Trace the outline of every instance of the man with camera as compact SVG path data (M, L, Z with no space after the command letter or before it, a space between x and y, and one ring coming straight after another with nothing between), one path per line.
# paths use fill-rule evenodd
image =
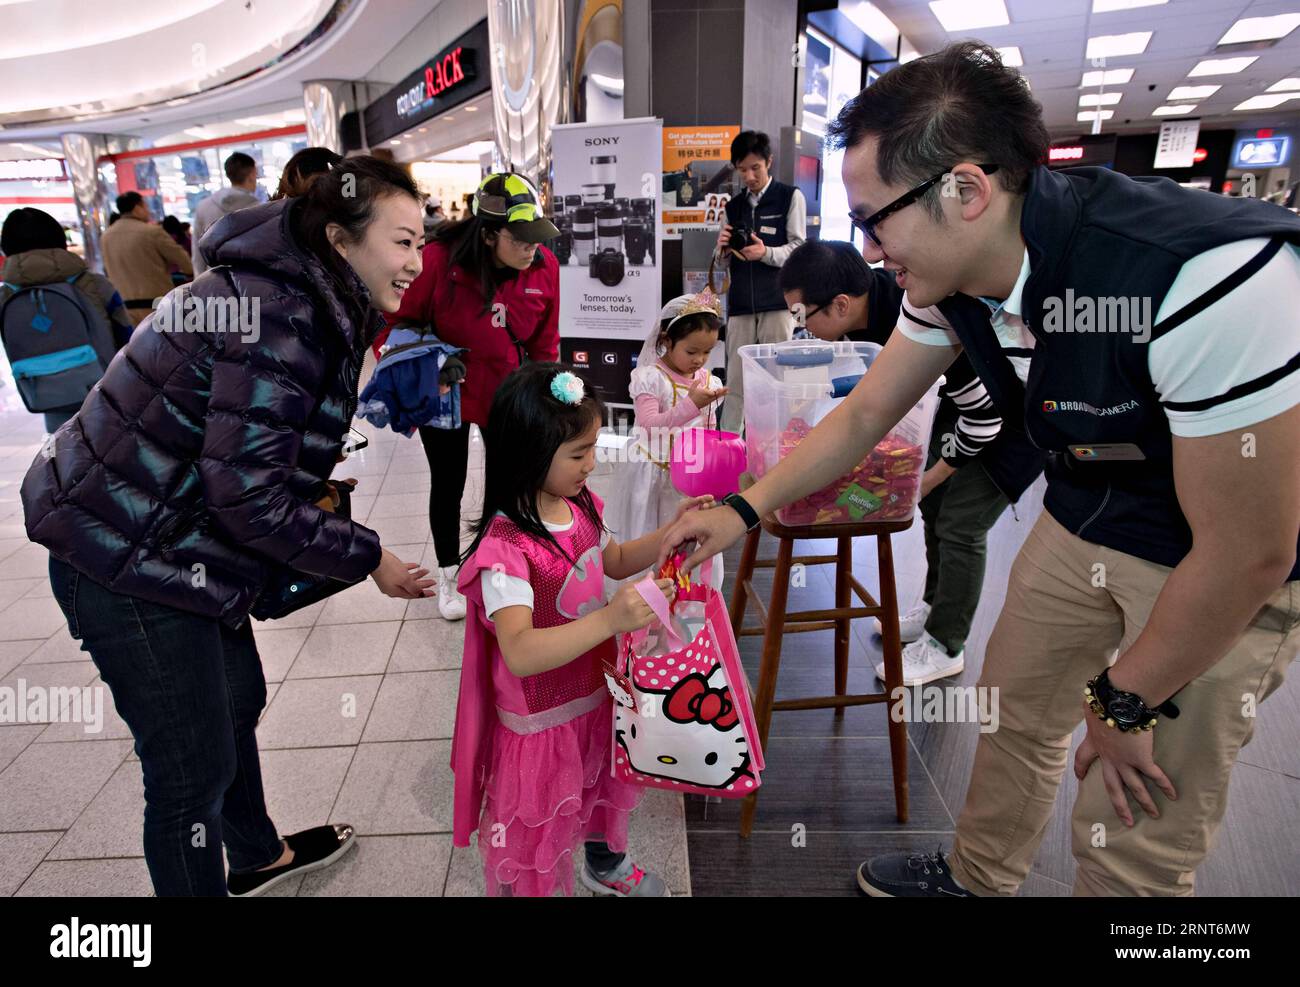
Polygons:
M743 382L739 346L789 340L795 323L787 307L779 283L780 269L792 251L805 241L806 203L802 191L771 178L772 151L769 136L758 131L743 131L732 141L730 159L747 192L732 198L726 205L726 220L717 240L716 253L730 262L730 286L727 299L726 358L728 394L721 417L721 429L739 433L743 424Z

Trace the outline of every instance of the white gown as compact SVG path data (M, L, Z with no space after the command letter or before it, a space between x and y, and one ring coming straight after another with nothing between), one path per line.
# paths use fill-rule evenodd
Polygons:
M683 497L672 485L669 472L670 448L668 437L662 430L651 430L638 419L636 431L627 446L628 461L614 464L610 495L606 498L604 520L614 539L620 543L631 541L650 533L671 522ZM639 366L632 371L629 392L634 403L641 394L653 396L660 410L667 411L689 400L688 391L695 384L704 384L711 389L721 388L721 381L705 369L698 371L690 381L683 381L670 373L657 362L648 366ZM683 424L672 428L670 434L674 437L685 428L700 427L716 428L717 401L697 413ZM710 582L720 590L723 578L722 559L719 554L715 559ZM607 588L617 588L618 583L608 580Z

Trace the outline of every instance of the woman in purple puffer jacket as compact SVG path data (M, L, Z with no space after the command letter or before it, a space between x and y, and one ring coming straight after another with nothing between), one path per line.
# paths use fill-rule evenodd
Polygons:
M265 807L254 731L267 691L248 613L260 589L284 568L352 583L370 575L385 594L403 599L429 595L427 572L382 550L376 532L319 506L347 435L366 346L421 269L421 197L406 171L373 157L347 159L314 183L306 195L232 212L201 243L212 269L167 296L120 351L74 418L58 430L35 460L21 487L28 535L49 549L52 586L74 638L82 639L134 737L145 787L144 852L157 895L259 894L282 879L330 863L354 845L351 826L321 826L281 839ZM224 842L231 869L227 882L220 851Z

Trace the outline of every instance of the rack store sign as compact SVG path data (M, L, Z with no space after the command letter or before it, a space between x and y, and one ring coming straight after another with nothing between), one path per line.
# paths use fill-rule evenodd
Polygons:
M490 72L480 70L478 54L488 50L488 22L484 19L403 80L400 84L370 104L364 112L367 141L373 146L409 129L416 124L441 114L490 89Z

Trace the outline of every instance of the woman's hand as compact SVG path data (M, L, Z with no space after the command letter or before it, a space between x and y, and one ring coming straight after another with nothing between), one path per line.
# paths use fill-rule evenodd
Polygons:
M647 627L657 619L654 612L631 583L621 586L607 606L612 628L616 633L626 633ZM656 579L656 584L671 602L675 592L674 580L668 579Z
M686 499L679 503L672 523L676 523L689 511L698 509L707 510L717 505L713 495L703 495Z
M379 566L372 572L371 576L384 594L391 597L402 599L414 599L435 596L433 588L437 580L426 578L429 569L420 567L419 563L404 562L388 550L384 548Z
M688 392L688 397L698 408L702 410L728 393L728 388L722 387L715 389L711 389L704 384L694 383Z

